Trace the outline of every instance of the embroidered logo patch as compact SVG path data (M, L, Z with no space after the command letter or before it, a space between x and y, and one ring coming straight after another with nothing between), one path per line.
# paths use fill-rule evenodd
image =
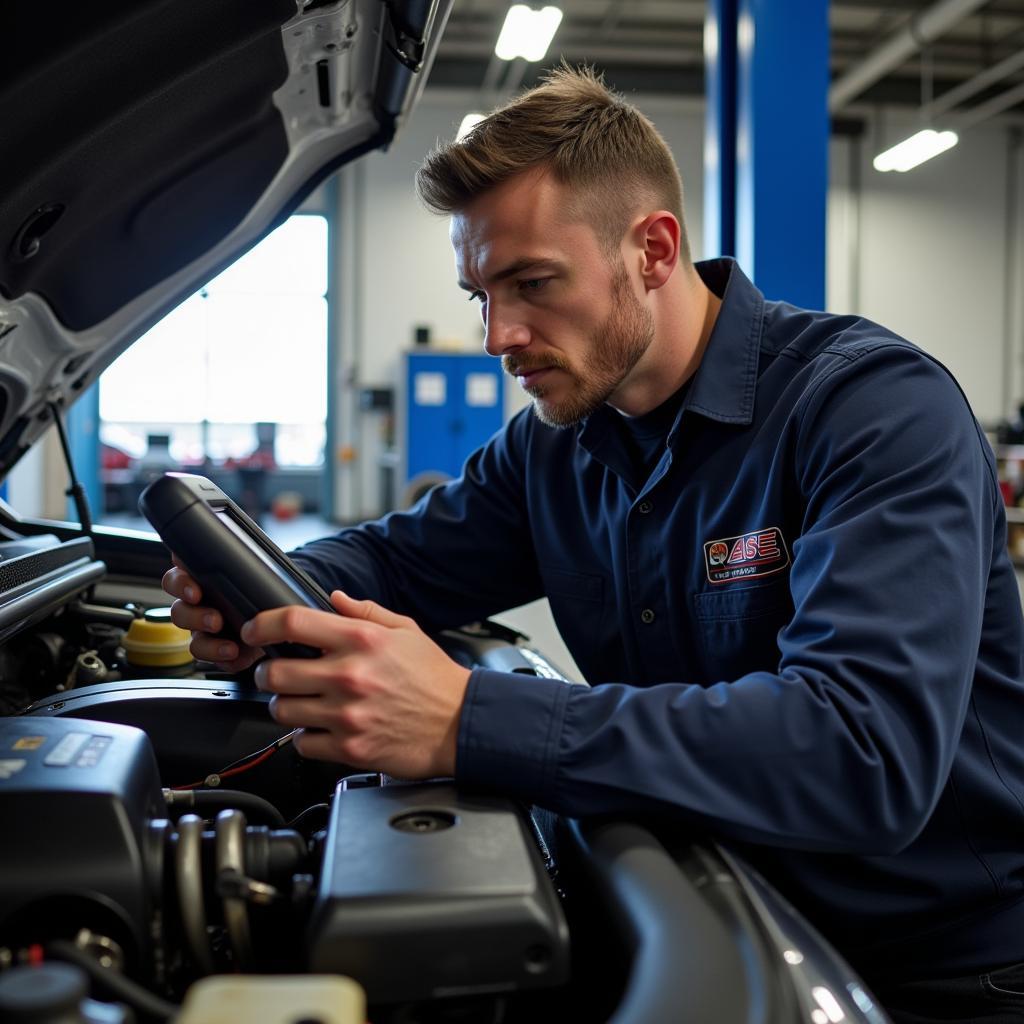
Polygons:
M776 526L737 536L710 541L704 544L704 554L707 577L710 583L724 583L740 579L748 579L769 575L780 571L789 565L789 554L780 530Z

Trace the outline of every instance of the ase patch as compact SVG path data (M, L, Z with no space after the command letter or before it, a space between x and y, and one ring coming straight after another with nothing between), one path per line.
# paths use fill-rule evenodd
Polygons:
M738 535L706 542L703 547L706 571L709 582L716 584L769 575L780 571L790 564L789 555L780 529L775 526Z

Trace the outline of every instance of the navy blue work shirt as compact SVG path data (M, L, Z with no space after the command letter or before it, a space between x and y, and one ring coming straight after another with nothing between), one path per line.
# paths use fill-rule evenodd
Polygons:
M592 688L488 670L473 671L459 724L456 777L571 815L657 813L732 842L871 979L951 974L1024 959L1024 682L1021 610L992 453L956 382L936 360L876 323L766 300L731 260L698 264L701 277L723 301L709 344L649 479L637 479L613 410L605 406L577 428L548 428L527 409L467 461L462 478L432 491L417 507L310 544L297 557L319 580L412 616L428 629L458 625L546 595L563 638Z

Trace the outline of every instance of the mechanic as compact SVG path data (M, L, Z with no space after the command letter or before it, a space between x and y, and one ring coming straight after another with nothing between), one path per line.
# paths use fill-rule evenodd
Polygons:
M263 660L254 674L282 725L307 727L296 744L301 754L411 778L450 776L572 816L654 814L733 843L859 970L897 1021L1024 1020L1024 630L993 455L955 380L936 360L877 323L767 301L729 258L692 264L684 226L681 179L669 150L650 122L588 72L562 69L426 159L416 182L429 208L448 214L460 285L481 305L486 348L529 393L533 403L467 461L462 478L432 490L416 507L311 543L294 557L329 590L338 615L297 607L265 612L245 625L242 648L215 635L222 623L181 566L164 577L176 623L194 631L193 653L235 672L254 663L265 644L292 641L321 647L319 660ZM589 687L457 665L424 633L478 619L544 596Z

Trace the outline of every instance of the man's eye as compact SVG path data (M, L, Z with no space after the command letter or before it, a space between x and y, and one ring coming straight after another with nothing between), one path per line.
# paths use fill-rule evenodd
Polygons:
M477 300L484 301L486 297L484 292L480 290L475 290L470 293L468 297L468 301L472 302Z
M548 278L542 278L540 279L527 279L519 282L520 289L524 291L539 291L547 285L550 279Z

